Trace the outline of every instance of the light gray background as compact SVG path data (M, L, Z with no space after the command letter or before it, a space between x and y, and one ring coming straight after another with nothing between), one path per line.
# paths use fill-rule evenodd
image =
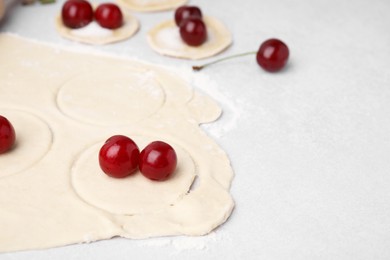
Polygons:
M210 92L221 104L225 112L220 122L204 127L229 154L235 173L231 191L236 202L236 208L229 220L210 236L195 238L164 238L141 241L117 239L84 245L74 245L47 250L0 254L0 259L247 259L390 259L390 1L382 0L283 1L269 0L192 0L191 4L199 5L205 14L220 18L234 35L234 45L218 57L257 49L261 42L270 37L278 37L287 43L291 52L291 58L287 67L283 72L275 74L266 73L258 67L253 56L219 64L194 75L194 86ZM0 32L12 32L29 38L79 49L82 44L72 43L59 37L54 30L54 18L64 2L57 0L56 4L23 7L16 3L10 5L6 19L0 24ZM146 41L146 32L156 24L173 16L173 11L147 14L135 13L142 27L135 37L127 41L93 49L130 58L135 58L182 69L200 63L160 56L149 48Z

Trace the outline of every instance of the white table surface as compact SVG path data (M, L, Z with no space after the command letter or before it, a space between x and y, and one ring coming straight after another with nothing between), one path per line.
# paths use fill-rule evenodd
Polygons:
M115 239L88 244L68 246L45 250L0 254L1 259L243 259L390 259L390 0L324 0L320 1L232 0L191 0L191 4L199 5L205 13L221 19L234 35L234 45L218 57L257 49L261 42L271 37L280 38L288 44L291 56L287 68L279 73L269 74L257 67L254 56L225 62L193 75L193 84L218 100L225 111L219 122L204 127L228 153L235 171L231 191L237 206L228 221L211 235L193 238L183 237L140 240ZM57 4L25 6L8 1L9 7L6 19L0 25L0 32L11 32L29 38L79 49L81 45L61 38L54 30L54 17L61 8L63 1L57 0ZM142 27L135 37L127 41L106 46L85 48L183 69L200 63L160 56L151 50L146 41L146 32L156 24L173 16L173 11L157 13L135 13Z

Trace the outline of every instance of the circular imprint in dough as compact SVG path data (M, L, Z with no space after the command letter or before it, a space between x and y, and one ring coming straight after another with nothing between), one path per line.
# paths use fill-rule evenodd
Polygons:
M190 189L196 175L196 169L193 161L190 155L183 149L178 146L171 143L177 153L178 163L176 170L168 180L160 182L150 180L145 177L138 171L128 177L121 179L112 178L103 173L99 166L98 159L99 150L104 142L100 142L85 150L77 159L73 165L71 175L73 188L80 197L89 204L114 214L131 215L155 212L173 205L183 197ZM134 136L133 139L139 146L140 150L149 143L150 139L147 142L145 137Z
M190 46L184 43L180 36L179 27L175 24L174 20L168 20L157 25L148 32L148 42L152 49L161 54L164 55L180 58L192 59L194 60L201 59L213 56L225 50L232 42L232 38L231 34L225 26L217 19L210 17L204 17L203 20L206 24L208 36L206 42L199 46L195 47Z
M57 103L60 110L66 115L79 121L99 125L125 125L132 124L146 118L155 113L162 107L165 101L165 94L164 90L151 73L143 72L136 73L128 70L126 71L94 72L89 74L85 74L72 79L64 84L58 92Z
M95 45L102 45L122 41L131 37L136 33L139 27L139 23L137 19L129 14L123 13L124 19L124 23L120 28L112 30L100 27L97 22L93 21L85 27L77 29L72 29L65 26L60 15L56 16L56 28L59 34L65 38L78 42Z
M9 151L0 155L0 178L21 172L26 169L31 167L41 159L49 150L53 140L51 131L48 125L39 118L32 114L22 111L17 110L1 109L0 107L0 114L6 117L12 124L15 130L16 136L16 142L14 147Z
M169 10L174 9L180 6L185 4L188 0L118 0L118 3L123 6L134 11L143 12L151 12Z

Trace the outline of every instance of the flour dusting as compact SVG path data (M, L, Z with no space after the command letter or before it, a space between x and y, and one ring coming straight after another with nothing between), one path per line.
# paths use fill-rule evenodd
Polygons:
M190 237L184 237L162 238L151 239L139 241L141 243L137 244L141 247L172 247L176 250L171 253L175 255L189 251L194 250L201 251L208 250L217 244L218 242L223 241L227 243L232 241L231 239L226 233L219 230L218 232L212 232L206 236Z
M184 49L183 48L183 44L184 44L180 36L180 35L178 27L168 27L170 28L165 28L158 32L157 36L157 40L161 45L171 49L178 50Z
M185 68L176 68L185 79L191 83L191 85L200 90L217 101L222 108L223 113L220 119L210 124L203 124L202 127L204 129L214 137L219 138L238 127L238 122L244 114L245 104L244 102L239 100L236 98L231 96L225 91L221 87L218 83L207 75L202 73L194 72L186 66Z
M99 25L97 22L93 21L86 26L78 29L75 29L71 30L71 34L82 37L108 37L112 35L113 34L113 30L107 29L100 26Z

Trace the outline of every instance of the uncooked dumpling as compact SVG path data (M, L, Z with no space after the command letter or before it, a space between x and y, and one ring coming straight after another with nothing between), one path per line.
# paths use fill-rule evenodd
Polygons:
M139 27L139 23L137 19L133 16L123 11L122 10L124 22L122 26L118 28L113 30L100 27L96 21L93 21L86 26L81 28L75 29L69 28L64 25L62 19L60 15L56 17L56 29L59 34L65 38L78 42L95 45L102 45L116 42L125 40L131 38L137 31Z
M181 39L178 25L177 27L174 20L167 20L157 25L148 32L148 42L152 49L161 54L174 57L197 60L213 56L225 50L232 42L232 38L231 34L225 26L218 20L212 17L203 17L203 20L206 25L208 34L206 42L199 46L193 47L188 45Z

